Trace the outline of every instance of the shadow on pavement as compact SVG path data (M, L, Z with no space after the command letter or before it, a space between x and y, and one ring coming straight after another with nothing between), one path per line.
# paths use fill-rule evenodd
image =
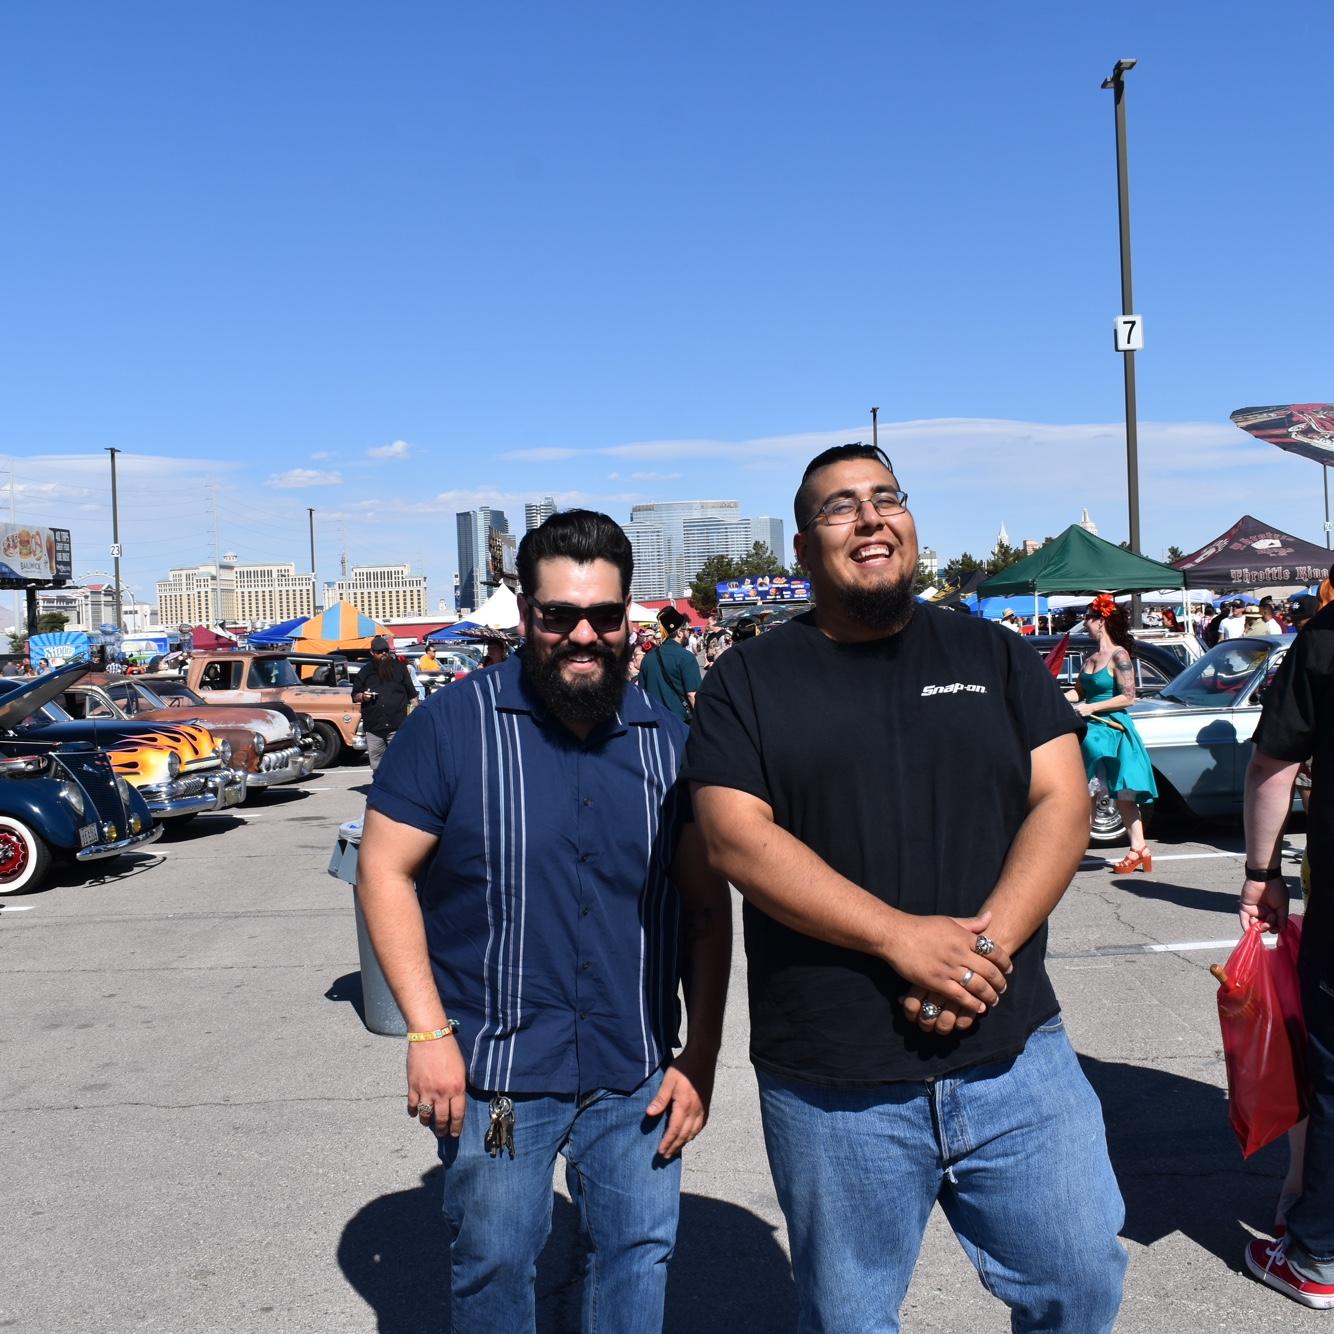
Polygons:
M1241 929L1236 924L1236 905L1241 882L1239 873L1234 884L1213 890L1179 885L1143 874L1116 877L1112 882L1115 888L1128 892L1139 898L1160 901L1191 909L1222 912L1229 920L1229 928L1236 934ZM1290 886L1291 898L1300 904L1300 891L1293 882Z
M738 1205L683 1193L677 1251L669 1271L665 1327L666 1334L705 1334L709 1331L760 1334L796 1327L796 1301L788 1263L771 1225ZM448 1329L448 1243L440 1210L441 1168L424 1173L421 1187L380 1197L358 1212L346 1225L338 1246L337 1260L348 1281L375 1312L379 1334L420 1334ZM554 1196L551 1237L539 1261L537 1277L537 1329L543 1334L579 1334L583 1259L576 1209L560 1195Z
M1286 1139L1278 1141L1245 1161L1228 1121L1227 1103L1223 1089L1166 1071L1080 1056L1081 1066L1102 1102L1110 1154L1127 1207L1123 1237L1146 1246L1179 1232L1239 1272L1247 1236L1243 1224L1269 1236L1278 1193L1287 1165Z
M327 1000L351 1005L364 1025L365 1024L364 995L360 970L342 975L334 981L324 995Z

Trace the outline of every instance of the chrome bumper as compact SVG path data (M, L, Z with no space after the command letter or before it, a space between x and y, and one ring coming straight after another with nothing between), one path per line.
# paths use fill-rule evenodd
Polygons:
M226 769L212 771L203 775L189 775L165 784L147 785L138 789L155 818L166 818L203 811L219 811L238 805L244 800L246 789L244 771Z
M136 847L152 843L162 836L163 830L162 825L155 825L148 830L113 842L95 844L76 852L75 859L80 862L112 856Z
M260 770L245 772L245 784L247 789L261 788L300 780L310 776L314 769L315 758L313 754L293 748L288 752L267 753L260 759Z

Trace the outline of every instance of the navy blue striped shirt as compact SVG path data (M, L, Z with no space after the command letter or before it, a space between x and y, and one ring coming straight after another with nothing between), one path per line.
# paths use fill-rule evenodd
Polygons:
M688 796L676 777L688 729L634 686L627 687L621 710L580 741L545 710L524 679L518 656L434 693L401 727L377 770L367 806L440 839L416 880L433 972L446 1012L461 1021L458 1033L473 1087L483 1091L570 1093L635 1088L670 1055L678 1035L678 895L667 874L681 824L688 818Z

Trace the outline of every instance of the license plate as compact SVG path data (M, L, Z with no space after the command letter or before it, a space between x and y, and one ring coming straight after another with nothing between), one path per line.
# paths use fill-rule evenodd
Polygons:
M97 837L98 829L96 824L89 824L79 828L78 832L79 844L81 849L88 847L97 841Z

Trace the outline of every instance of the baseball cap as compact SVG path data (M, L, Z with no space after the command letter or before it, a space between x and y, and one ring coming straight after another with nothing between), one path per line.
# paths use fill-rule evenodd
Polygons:
M1291 617L1298 619L1307 619L1314 616L1319 609L1319 601L1316 595L1304 594L1292 599L1290 606Z
M384 652L389 651L390 646L387 639L383 636L377 635L373 637L370 647L371 652Z

